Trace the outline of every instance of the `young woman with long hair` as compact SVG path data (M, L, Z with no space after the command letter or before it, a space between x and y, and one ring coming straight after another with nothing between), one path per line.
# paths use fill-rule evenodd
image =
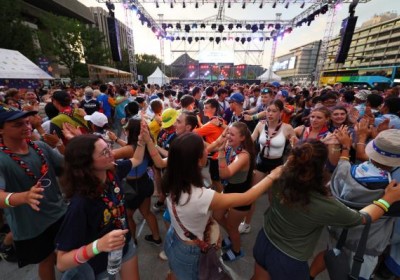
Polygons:
M246 124L239 122L234 122L228 129L226 136L226 141L223 141L218 148L219 175L225 181L224 188L224 193L242 193L251 188L252 177L253 173L255 158L254 144L249 130ZM225 238L222 245L226 251L222 256L223 260L230 261L236 260L244 255L241 249L240 240L240 235L238 227L250 209L252 205L245 205L227 210L215 211L213 216L227 232L229 237Z
M96 278L107 276L107 252L123 248L123 254L122 265L120 274L122 279L139 279L138 264L135 246L131 240L131 236L125 224L126 214L124 203L124 196L121 181L134 166L138 166L142 160L146 142L151 140L149 134L145 127L142 134L147 134L144 142L140 136L134 158L115 162L111 149L103 139L95 135L83 135L72 138L65 149L65 162L64 171L60 180L66 198L70 203L65 218L56 238L57 250L57 268L61 271L66 271L75 268L89 268Z
M370 204L358 212L349 208L331 196L326 186L328 178L324 169L328 156L328 149L321 141L307 140L295 146L282 170L282 174L274 183L272 187L272 201L271 206L264 215L264 224L258 235L253 251L254 257L256 262L253 280L288 279L309 279L309 273L308 260L312 255L324 227L328 225L338 227L352 227L364 223L365 219L360 212L364 212L370 215L374 222L385 213L383 209L374 204ZM387 186L383 199L390 203L400 199L399 184L392 182ZM341 154L348 157L348 151L346 150Z
M163 178L162 185L162 189L167 198L167 205L171 218L171 226L166 236L164 247L169 263L170 268L177 279L188 280L193 280L198 279L198 271L200 253L200 249L190 238L186 236L175 218L174 212L172 208L175 207L177 215L180 220L185 227L200 239L204 240L204 231L207 223L212 215L212 211L221 210L244 205L249 205L270 187L272 182L276 176L277 172L273 172L267 176L264 180L244 193L228 193L222 194L210 189L203 187L203 178L201 174L201 169L206 165L208 153L204 145L204 141L201 137L194 133L189 132L181 135L175 139L170 148L166 171ZM156 163L156 156L159 160L159 155L154 153L154 158ZM149 152L153 155L153 147ZM226 166L226 163L219 163ZM250 158L249 154L246 157Z

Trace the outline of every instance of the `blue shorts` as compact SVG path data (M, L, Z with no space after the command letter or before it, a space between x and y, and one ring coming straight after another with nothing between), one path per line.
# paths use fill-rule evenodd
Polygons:
M307 261L300 261L290 257L281 251L276 247L272 243L265 234L264 229L261 229L257 237L256 242L253 249L253 256L257 264L259 265L268 272L273 280L309 280L309 267Z
M171 225L168 231L165 240L164 245L164 249L168 259L170 269L174 273L178 280L198 280L198 274L199 258L201 253L200 248L196 245L190 245L183 242L176 234L174 230Z

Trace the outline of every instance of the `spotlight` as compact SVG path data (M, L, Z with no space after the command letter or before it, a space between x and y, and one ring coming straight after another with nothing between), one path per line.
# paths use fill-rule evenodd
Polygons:
M156 3L156 8L159 8L159 4L157 0Z
M255 25L251 26L251 29L253 33L257 32L258 31L258 27L257 24L253 24Z
M214 7L216 10L217 6L217 2L214 2Z
M229 24L228 25L228 29L231 30L233 29L233 24L231 23Z
M260 31L261 30L264 30L265 26L264 22L263 24L262 22L259 26Z
M192 29L197 29L198 25L197 27L197 23L193 23L192 25Z
M244 2L243 1L242 9L245 9L246 7L246 3Z
M247 37L247 42L250 42L252 40L251 37Z
M221 38L220 37L216 37L216 39L215 40L217 44L219 44L221 40Z
M288 1L285 6L286 9L288 9L289 5L289 1Z
M305 4L305 2L303 2L300 7L302 10L304 8Z
M240 38L239 37L235 37L235 41L238 42L240 41Z
M188 24L186 24L184 28L185 32L190 32L190 25Z
M176 40L180 40L180 37L178 36L174 39Z
M259 8L262 9L263 7L263 2L261 2Z
M199 6L197 1L195 4L195 8L198 8Z
M213 36L212 38L211 36L209 39L210 42L213 42L214 40Z
M253 27L249 24L246 24L245 28L247 29L245 30L249 30Z
M281 28L281 24L277 23L276 25L275 23L275 29L278 30Z
M198 42L199 41L199 37L195 37L195 42Z
M242 37L244 38L240 38L242 39L240 40L243 45L246 41L246 38Z
M231 2L229 0L228 4L228 8L231 8Z
M223 26L222 24L218 26L218 30L221 34L224 30L224 24Z
M193 39L192 37L188 37L188 40L187 40L189 43L190 45L192 43Z
M273 6L272 4L272 8L276 8L277 4L277 2L274 2Z
M214 30L217 28L216 25L217 24L211 24L211 29Z
M242 28L242 24L238 23L236 26L237 29Z
M179 23L176 24L176 29L181 29L181 24Z
M202 28L206 28L206 25L203 23L201 23L200 27Z
M202 37L199 39L204 41L205 39L205 37Z
M174 8L173 3L172 1L170 4L170 8Z
M182 6L183 4L183 8L186 8L186 5L184 1L183 2Z

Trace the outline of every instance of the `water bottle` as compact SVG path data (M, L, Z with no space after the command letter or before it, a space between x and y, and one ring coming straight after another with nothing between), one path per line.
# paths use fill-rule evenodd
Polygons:
M121 267L122 260L123 254L123 247L120 249L109 252L108 257L107 271L109 275L114 275L118 273ZM121 219L122 228L120 229L125 229L126 227L126 223L125 218L121 218L120 221Z

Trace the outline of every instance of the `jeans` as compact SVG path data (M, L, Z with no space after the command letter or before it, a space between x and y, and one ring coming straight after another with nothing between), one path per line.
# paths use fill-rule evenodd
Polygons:
M173 273L174 273L178 280L198 280L198 269L200 253L200 248L196 245L188 245L177 236L174 230L171 226L167 233L165 240L164 247L165 252L168 258L169 266Z

